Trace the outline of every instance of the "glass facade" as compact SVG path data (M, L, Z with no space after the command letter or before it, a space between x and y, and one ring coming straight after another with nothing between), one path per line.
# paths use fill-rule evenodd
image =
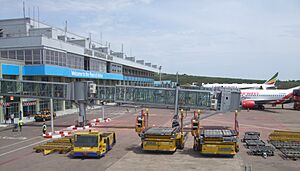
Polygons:
M1 51L0 55L0 59L1 58L7 59L8 57L8 51Z
M122 65L116 64L114 63L110 63L110 73L122 73Z
M67 53L67 57L66 66L70 68L78 69L82 69L83 71L84 67L84 56L74 54L70 53Z
M25 55L25 54L24 50L17 50L17 60L24 61Z
M25 64L32 64L32 50L25 50Z
M47 109L49 110L50 108L50 101L48 100L44 100L46 101L41 101L39 102L40 106L38 107L40 107L40 111Z
M72 102L70 101L65 101L65 109L72 109Z
M90 71L91 71L105 72L106 74L107 70L107 66L106 62L101 60L90 58Z
M35 105L30 105L28 106L23 106L23 115L24 117L31 116L35 114L36 114L36 109Z
M11 103L10 104L10 105L6 107L3 107L4 112L2 112L6 115L10 116L10 114L14 114L14 117L17 118L19 117L19 103L15 102Z
M30 65L35 64L43 64L43 58L42 60L43 54L43 53L42 49L27 49L25 50L1 50L0 54L0 58L6 59L15 60L23 62L26 62L24 63Z
M38 65L42 64L53 65L83 70L101 72L108 73L114 73L123 74L128 76L147 77L153 77L153 72L121 65L121 64L107 62L100 59L85 57L81 55L59 51L52 50L48 49L19 49L15 50L0 50L0 58L25 62L26 65Z
M53 110L56 111L61 111L62 109L62 100L53 100Z
M124 66L123 67L123 74L129 76L134 76L149 77L153 77L154 75L154 73L152 72L147 71L143 70L130 67Z
M55 51L46 49L44 51L45 56L44 60L46 65L47 64L62 66L66 66L67 65L66 62L66 53L62 52Z

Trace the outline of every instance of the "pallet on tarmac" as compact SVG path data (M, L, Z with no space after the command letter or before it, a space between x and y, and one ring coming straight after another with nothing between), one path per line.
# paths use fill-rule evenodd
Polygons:
M44 155L47 155L53 153L53 152L66 153L70 151L71 151L72 147L73 146L67 145L41 145L37 146L33 148L37 153L42 152L43 152Z
M300 148L300 142L296 142L282 141L276 141L272 140L274 141L269 141L276 149L287 148L287 149L296 148Z
M248 148L252 146L265 146L265 142L261 140L246 140L246 145Z
M279 149L283 154L286 158L290 158L291 159L296 160L300 159L300 148L286 149L288 148L281 148L283 149Z
M250 153L254 155L262 155L266 154L268 156L274 156L274 153L275 149L273 147L269 146L250 146L249 149L250 149Z
M51 142L58 143L71 143L73 139L72 137L62 137L64 138L55 139Z
M47 155L53 153L53 152L66 153L72 150L72 139L70 138L59 138L61 139L57 139L50 142L33 147L33 150L35 150L35 152L40 153L38 152L43 152L44 155Z
M280 131L276 130L272 132L269 136L269 140L272 141L287 141L296 142L300 142L300 132L288 131Z

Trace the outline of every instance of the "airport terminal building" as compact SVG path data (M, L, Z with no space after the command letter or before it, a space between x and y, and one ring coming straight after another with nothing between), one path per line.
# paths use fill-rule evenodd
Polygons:
M153 86L154 83L153 74L159 70L157 66L143 60L136 60L135 57L127 56L122 52L116 52L111 50L109 45L105 46L92 40L91 36L88 38L71 33L64 29L56 28L29 18L20 18L16 19L10 19L0 20L0 78L5 79L42 81L57 82L67 82L88 80L94 82L99 85L123 85L146 86ZM33 114L41 110L49 108L49 100L43 100L12 97L0 97L0 122L4 123L4 117L14 113L17 118L21 110L24 116ZM59 100L54 100L54 111L62 111L75 107L69 101Z

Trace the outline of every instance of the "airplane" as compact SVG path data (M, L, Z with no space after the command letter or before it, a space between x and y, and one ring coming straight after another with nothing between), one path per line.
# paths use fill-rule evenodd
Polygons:
M246 89L261 89L265 90L269 88L276 88L275 85L278 75L278 71L272 78L268 80L264 83L263 84L259 84L255 83L251 84L244 83L240 84L236 83L230 84L221 84L217 83L211 84L204 84L203 82L202 86L206 88L223 87L231 88Z
M264 104L273 104L271 105L282 104L291 103L293 100L293 91L296 90L300 90L300 86L289 89L285 89L279 90L278 89L266 90L253 89L241 90L241 103L243 108L252 109L257 109L264 110Z

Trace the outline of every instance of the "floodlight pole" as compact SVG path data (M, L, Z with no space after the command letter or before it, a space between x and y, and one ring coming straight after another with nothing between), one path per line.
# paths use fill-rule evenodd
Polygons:
M53 134L54 130L54 122L53 119L54 121L54 116L53 103L53 98L50 98L50 106L51 120L51 130Z

